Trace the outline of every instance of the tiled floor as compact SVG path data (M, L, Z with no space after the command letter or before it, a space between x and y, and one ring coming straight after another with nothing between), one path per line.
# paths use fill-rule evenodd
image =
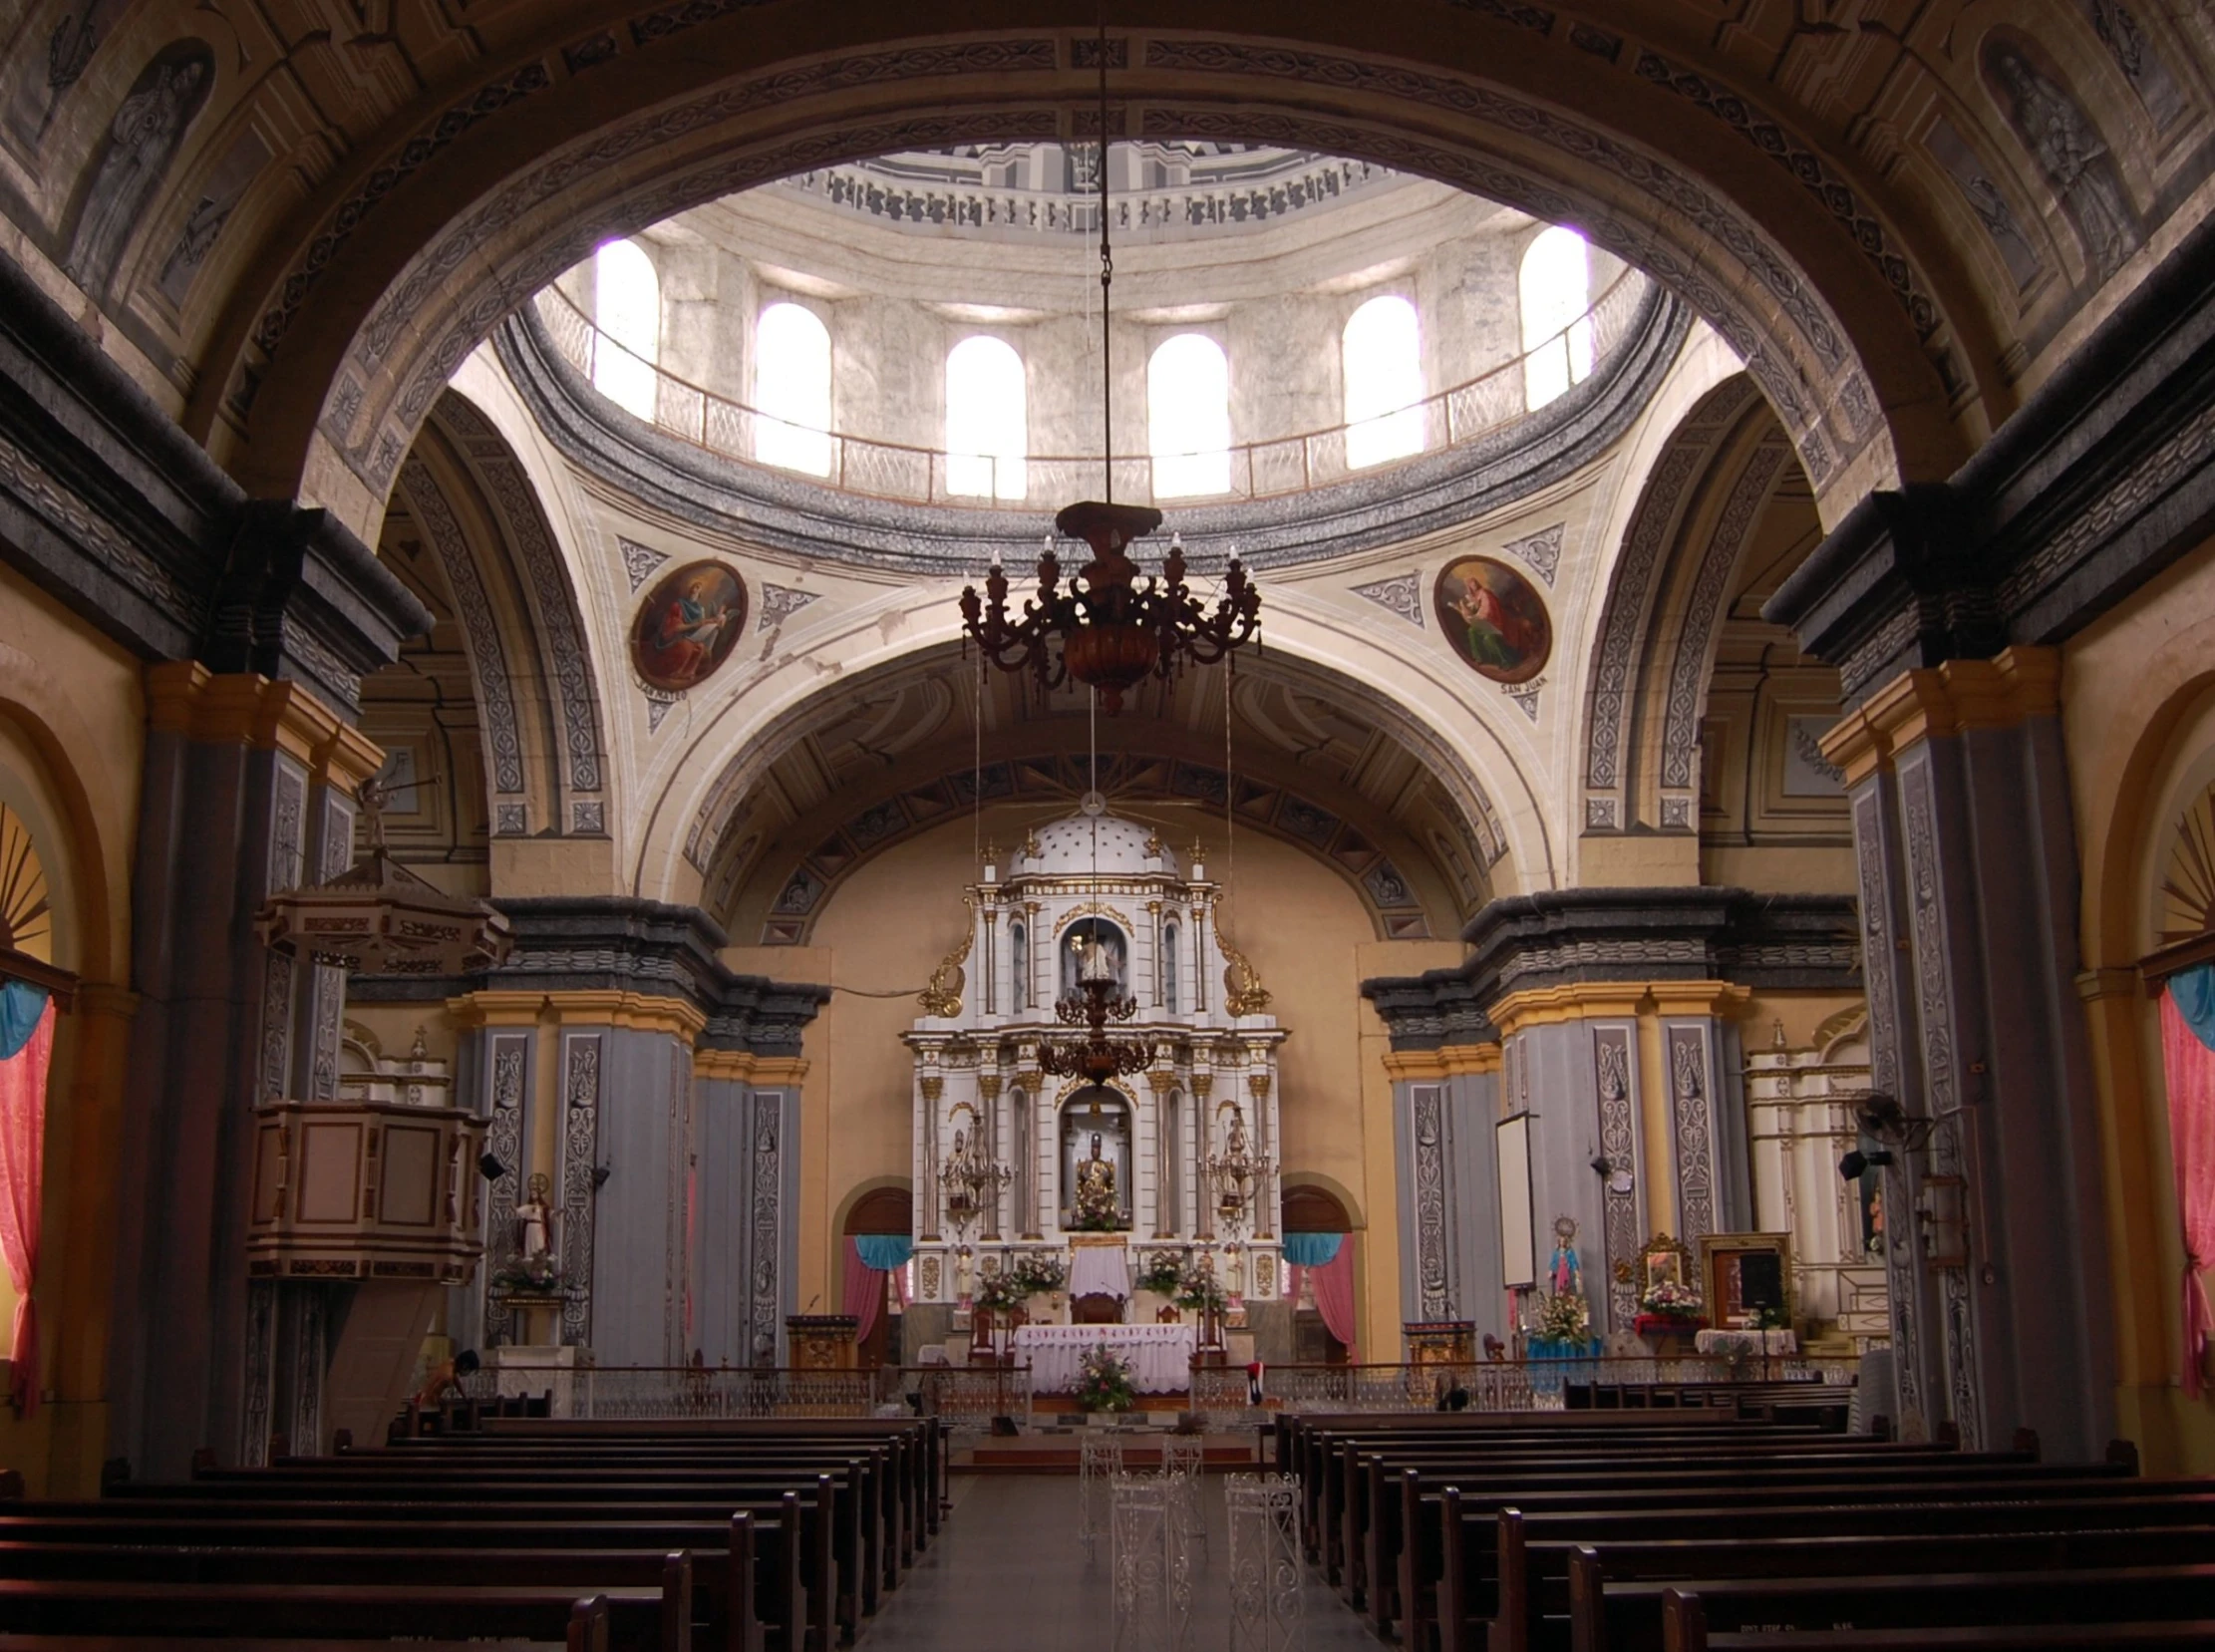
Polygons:
M1089 1562L1079 1539L1077 1478L1004 1476L954 1478L954 1511L935 1542L863 1632L859 1652L1106 1652L1113 1645L1106 1533ZM1195 1553L1193 1608L1183 1647L1192 1652L1225 1652L1229 1645L1227 1537L1221 1476L1202 1480L1209 1538L1204 1559ZM1333 1592L1310 1579L1302 1644L1309 1652L1374 1652L1379 1644ZM1128 1637L1125 1646L1153 1648L1159 1641Z

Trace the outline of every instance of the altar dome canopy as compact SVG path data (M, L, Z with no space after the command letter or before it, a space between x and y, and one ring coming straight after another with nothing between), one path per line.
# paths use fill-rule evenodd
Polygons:
M1087 876L1097 871L1103 875L1179 875L1179 863L1159 828L1106 814L1094 818L1079 814L1052 823L1036 832L1037 854L1018 852L1011 867L1014 876Z

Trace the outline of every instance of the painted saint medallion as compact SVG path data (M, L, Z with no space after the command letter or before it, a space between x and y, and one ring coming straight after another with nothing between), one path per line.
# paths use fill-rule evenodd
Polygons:
M1550 658L1552 639L1550 619L1536 590L1517 569L1485 556L1463 556L1448 563L1439 574L1433 600L1438 625L1456 652L1482 676L1505 685L1519 685L1537 676Z
M664 575L650 589L634 619L631 637L632 664L641 680L653 688L674 694L701 684L727 660L742 633L747 610L747 592L737 572L721 562L703 560L686 564Z

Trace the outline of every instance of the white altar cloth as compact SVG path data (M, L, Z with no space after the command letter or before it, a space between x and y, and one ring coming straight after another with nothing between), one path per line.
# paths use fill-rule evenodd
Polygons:
M1017 1360L1031 1363L1033 1393L1070 1392L1079 1384L1081 1357L1097 1345L1105 1344L1131 1367L1133 1387L1139 1393L1182 1392L1189 1387L1189 1368L1196 1346L1196 1328L1188 1325L1145 1324L1113 1325L1023 1325L1014 1332Z
M1070 1271L1068 1289L1072 1298L1091 1293L1103 1293L1127 1300L1131 1290L1126 1245L1088 1245L1082 1244L1076 1247Z

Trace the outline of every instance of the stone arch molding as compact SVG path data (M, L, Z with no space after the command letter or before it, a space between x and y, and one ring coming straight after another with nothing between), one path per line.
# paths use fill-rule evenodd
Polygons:
M492 791L486 814L495 836L605 834L609 761L586 627L570 572L527 472L504 436L466 398L452 391L443 396L395 479L400 496L441 561L462 620L484 743L484 771Z
M1495 6L1425 17L1390 56L1400 22L1286 11L1275 40L1210 33L1193 22L1109 41L1116 120L1130 136L1237 137L1330 150L1442 179L1578 227L1682 294L1744 358L1834 514L1867 487L1949 472L1962 450L1941 406L1973 388L1930 278L1836 165L1741 97L1655 52L1580 28L1577 46L1539 9ZM596 244L703 200L796 170L899 148L1067 135L1088 75L1089 28L966 39L862 39L876 16L837 8L792 12L778 40L821 51L774 62L765 31L747 31L735 7L688 5L629 30L644 45L596 67L598 108L620 111L588 133L568 130L553 59L509 67L333 196L267 288L233 307L234 355L204 380L228 405L195 407L194 424L243 421L255 485L301 489L370 528L413 435L454 370L498 319ZM1542 104L1507 88L1545 83L1566 101ZM706 76L714 64L724 78L670 95L676 79ZM655 56L677 35L692 68Z

